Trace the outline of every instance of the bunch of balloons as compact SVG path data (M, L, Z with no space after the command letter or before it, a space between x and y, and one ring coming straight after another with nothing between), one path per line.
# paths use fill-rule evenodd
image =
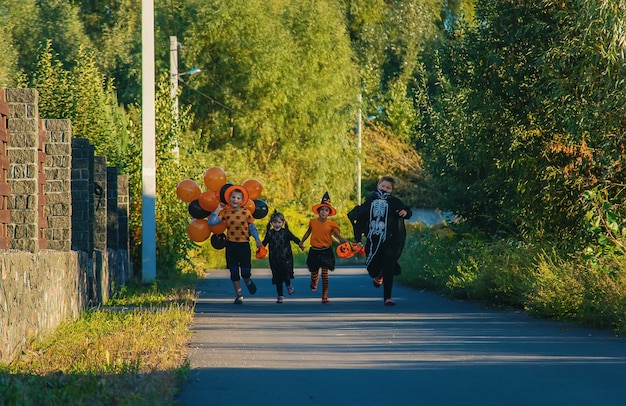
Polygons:
M207 219L220 203L228 204L225 198L226 190L234 184L227 183L225 171L221 167L213 166L204 171L203 180L207 190L203 191L198 183L191 179L186 179L179 182L176 189L177 197L184 202L188 203L188 211L192 218L187 228L187 233L190 239L195 242L203 242L210 238L211 246L216 249L224 249L227 237L224 233L226 229L225 223L221 222L215 225L209 226ZM265 201L259 199L262 191L262 185L258 180L250 179L241 184L248 192L248 200L244 205L256 220L263 218L268 214L268 207Z

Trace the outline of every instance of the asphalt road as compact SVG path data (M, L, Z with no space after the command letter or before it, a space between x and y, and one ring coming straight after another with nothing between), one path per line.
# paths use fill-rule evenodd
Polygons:
M522 312L487 309L475 303L450 301L430 292L413 290L396 285L394 291L397 307L383 307L382 289L375 289L363 268L339 268L330 275L330 304L322 305L320 291L313 293L308 289L309 273L299 268L294 279L295 295L285 297L285 303L277 304L268 269L253 269L253 277L259 289L255 296L246 295L244 305L233 305L234 294L226 270L211 271L200 283L189 353L192 371L176 402L181 405L343 405L626 405L626 341L608 332L551 321L533 319Z

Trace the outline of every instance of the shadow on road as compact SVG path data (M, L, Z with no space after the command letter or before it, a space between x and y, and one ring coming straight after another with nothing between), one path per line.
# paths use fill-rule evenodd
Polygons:
M190 353L192 368L191 378L179 398L181 404L223 404L235 402L257 405L274 403L364 405L385 405L395 403L465 405L618 404L623 401L622 376L626 370L626 342L606 332L531 318L522 312L483 309L479 304L449 301L431 293L396 287L397 307L382 306L382 292L373 288L363 269L339 269L331 275L330 289L332 304L321 305L319 293L307 291L308 273L300 271L294 281L296 295L286 298L285 304L276 304L268 272L255 270L254 278L259 288L257 295L246 298L243 306L233 306L232 288L225 274L216 273L203 280L200 286Z

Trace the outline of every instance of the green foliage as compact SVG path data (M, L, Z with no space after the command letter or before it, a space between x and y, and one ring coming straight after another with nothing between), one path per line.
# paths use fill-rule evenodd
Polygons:
M188 66L200 66L204 72L188 81L188 89L180 99L194 105L196 112L195 128L202 128L201 137L194 146L205 154L207 164L221 166L234 177L255 177L266 186L266 197L271 200L278 199L297 202L304 207L311 206L327 189L338 204L346 201L354 189L352 178L340 175L353 166L355 152L351 137L347 135L355 116L356 74L352 64L352 54L340 12L331 1L301 2L286 0L258 1L220 1L195 3L194 18L185 35L185 53Z
M0 87L8 87L12 86L15 87L17 83L17 77L19 73L17 66L17 51L13 43L13 39L11 30L7 17L0 7L0 37L3 38L4 57L0 59Z
M583 193L599 185L607 191L607 202L617 204L624 179L622 175L624 142L619 129L624 127L624 77L623 50L617 44L623 44L624 11L614 3L602 1L538 2L477 1L475 22L454 21L429 71L429 98L424 105L428 118L424 139L429 167L447 199L446 206L490 233L504 232L529 241L545 238L557 240L575 249L586 226L585 209L580 203Z
M141 17L141 2L133 0L93 0L91 1L73 1L79 9L79 14L84 25L86 34L96 49L100 50L97 59L98 66L107 76L113 80L118 90L118 97L123 104L127 105L140 100L141 92ZM155 2L155 14L157 18L162 15L161 8L163 2ZM157 46L161 44L161 41L157 41Z
M484 301L491 304L515 307L521 307L532 284L531 271L535 249L509 240L487 240L483 238L476 238L472 234L475 230L464 230L462 225L456 225L450 228L440 228L417 230L411 232L402 258L403 272L400 279L416 286L440 291L457 298Z
M115 90L106 80L95 64L93 52L80 48L78 52L78 63L70 70L64 69L57 55L52 49L52 43L49 41L41 52L34 81L40 95L40 115L45 118L68 119L72 121L72 132L74 137L88 138L94 145L96 155L105 156L109 165L119 165L125 155L129 137L127 128L126 115L122 108L118 105Z
M11 63L18 71L26 73L31 73L35 68L37 61L37 50L39 45L43 42L41 32L42 28L39 22L40 16L40 11L35 0L0 0L0 16L2 23L2 29L6 31L6 35L2 35L3 41L9 50L9 54L4 56L4 63ZM13 87L17 84L13 82L9 82ZM16 59L11 60L11 57Z
M420 123L421 115L417 107L415 78L419 78L418 72L422 69L420 57L425 45L437 34L437 25L440 21L442 3L435 1L423 1L405 0L387 1L343 0L343 6L345 11L349 33L358 64L361 81L365 116L375 115L379 126L388 127L394 138L407 142L415 141Z
M443 227L411 227L401 262L403 269L400 281L413 287L430 289L454 298L474 300L490 305L524 309L534 316L582 323L622 333L626 331L626 278L623 272L626 260L623 254L604 257L599 261L584 254L572 254L554 249L554 244L529 245L510 240L489 238L464 223Z
M584 192L582 199L582 204L587 210L584 217L586 226L583 230L585 239L587 245L583 252L584 252L590 262L596 267L602 267L606 268L615 258L626 254L626 222L624 209L624 205L621 201L613 205L609 200L609 192L605 189L596 188ZM620 272L619 263L612 266L615 272Z
M595 326L601 328L609 328L621 333L626 332L626 278L623 272L608 272L604 267L599 267L583 257L564 257L553 252L543 254L539 257L535 278L535 285L532 293L529 297L527 306L529 313L543 317L575 321ZM620 269L624 269L625 256L620 256Z

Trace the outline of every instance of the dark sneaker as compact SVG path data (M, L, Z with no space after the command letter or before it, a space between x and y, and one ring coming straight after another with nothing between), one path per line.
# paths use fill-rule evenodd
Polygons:
M294 287L291 285L290 284L287 288L287 290L289 295L293 295L295 291Z
M235 299L234 304L243 304L243 296L239 296Z
M391 298L385 299L385 303L384 301L385 306L394 306L396 305L395 301Z
M383 277L381 276L382 277L373 278L373 285L375 288L379 288L383 283Z
M284 300L284 297L282 296L278 296L276 302L277 303L282 304Z
M249 280L248 283L246 283L247 288L250 294L253 295L256 293L257 289L255 283L251 280Z
M327 298L322 298L322 304L330 304L330 300Z

